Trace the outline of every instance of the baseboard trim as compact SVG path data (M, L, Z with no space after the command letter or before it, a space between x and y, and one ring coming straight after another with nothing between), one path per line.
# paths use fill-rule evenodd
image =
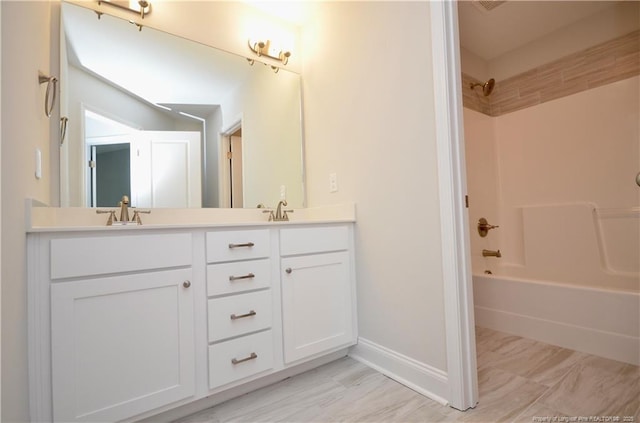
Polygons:
M447 373L363 338L358 338L358 344L351 348L349 356L391 378L417 392L443 405L448 405L448 380Z
M570 349L636 365L640 365L640 342L639 338L594 329L500 310L477 306L475 306L475 319L478 326L513 334Z

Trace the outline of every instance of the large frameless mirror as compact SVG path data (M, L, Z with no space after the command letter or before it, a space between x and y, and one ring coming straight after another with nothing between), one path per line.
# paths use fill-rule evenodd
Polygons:
M63 2L61 18L61 115L68 118L66 135L61 146L60 187L62 206L91 207L114 207L123 195L129 195L133 207L255 207L259 204L274 205L283 193L292 207L304 207L300 76L282 68L276 73L270 67L257 63L251 66L246 58L146 27L141 29L125 20L107 15L98 16L93 10Z

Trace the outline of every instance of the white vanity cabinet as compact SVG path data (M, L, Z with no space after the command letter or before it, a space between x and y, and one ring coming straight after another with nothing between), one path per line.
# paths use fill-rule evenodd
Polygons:
M240 380L274 368L275 364L274 350L275 344L273 326L273 306L274 296L271 289L272 272L271 259L271 229L250 229L209 232L206 235L207 283L208 357L209 389L214 389L226 384Z
M190 234L150 235L64 238L50 240L51 353L53 414L54 421L117 421L195 395L194 341L194 301L192 285L192 243Z
M352 264L352 256L350 225L339 226L280 229L280 236L283 326L284 348L284 361L288 364L334 349L355 344L356 331L355 308L355 288Z
M355 282L353 258L353 222L304 223L293 222L234 225L206 225L181 228L119 227L79 230L53 230L28 233L28 311L30 412L33 421L79 422L84 421L135 422L183 406L191 407L196 400L208 404L241 394L343 356L356 341Z

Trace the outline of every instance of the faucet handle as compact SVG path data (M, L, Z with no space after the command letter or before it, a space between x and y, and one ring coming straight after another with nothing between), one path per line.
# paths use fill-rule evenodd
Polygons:
M269 213L269 216L268 221L273 221L275 218L273 210L272 210L266 209L268 210L263 210L262 213Z
M135 222L139 225L142 225L142 221L140 217L140 213L149 214L152 212L149 210L134 210L133 219L131 220Z
M294 210L283 210L283 215L282 217L284 221L289 221L289 218L288 213L294 213Z
M114 210L103 210L97 209L96 212L98 214L104 214L109 213L108 219L106 225L108 226L112 226L114 221L117 222L117 218L115 214L117 212Z

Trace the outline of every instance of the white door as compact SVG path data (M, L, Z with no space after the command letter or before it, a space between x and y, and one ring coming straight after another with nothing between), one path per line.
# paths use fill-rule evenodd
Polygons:
M137 135L136 150L133 154L132 163L132 205L138 207L165 207L176 208L201 207L201 137L200 132L186 131L139 131Z
M286 258L281 260L284 350L285 362L288 363L333 349L349 345L353 342L354 332L352 321L352 303L348 251Z
M62 422L91 421L119 421L193 395L195 391L193 290L183 284L191 278L191 269L179 269L67 282L53 283L51 289L52 383L53 390L54 420Z

